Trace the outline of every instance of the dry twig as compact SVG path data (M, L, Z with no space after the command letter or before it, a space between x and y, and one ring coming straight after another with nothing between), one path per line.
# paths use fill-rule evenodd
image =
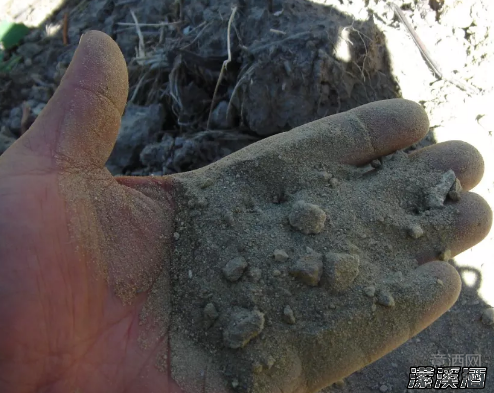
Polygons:
M151 68L150 68L141 76L136 86L130 99L130 102L133 103L138 93L143 82L151 70Z
M69 13L67 10L64 15L63 22L62 39L63 37L63 45L65 45L65 46L69 44L68 30L69 24Z
M445 75L438 63L435 61L425 45L418 35L413 27L398 5L397 5L389 1L388 5L394 12L397 17L404 25L429 66L439 79L442 79L452 84L471 95L478 93L478 90L472 86L450 75Z
M216 95L223 78L224 72L232 59L231 50L231 41L230 36L231 30L231 26L238 8L233 6L231 15L228 22L227 35L227 41L228 59L223 62L220 73L214 92L211 103L207 124L207 129L209 129L210 121L212 112L214 107Z
M181 56L180 55L175 58L174 62L173 67L169 75L169 94L173 101L172 110L177 118L178 119L180 118L180 114L183 110L183 106L181 101L179 87L180 69L182 62Z
M231 107L233 100L235 97L239 88L243 85L247 78L251 77L256 68L257 68L258 64L254 64L256 65L251 65L247 71L245 73L238 81L232 92L230 100L228 104L226 117L229 118L231 111Z
M199 27L204 24L204 26L190 43L180 48L182 50L186 49L193 45L201 36L209 25L210 25L210 22L206 23L204 20L197 28L194 29L200 28Z
M139 60L146 57L144 39L142 32L141 32L139 23L135 14L132 10L130 12L133 19L135 23L136 32L138 36L139 40L139 45L137 49L136 47L136 56L138 60L136 61L141 65L143 65L142 60Z
M171 22L151 23L132 23L124 22L120 22L116 25L123 26L130 26L149 27L158 27L173 26L181 24L181 22Z
M179 11L180 18L180 22L183 22L184 20L184 10L185 4L184 6L185 0L180 0L180 13Z
M274 29L270 29L270 32L273 33L281 35L286 35L286 32L280 30Z
M364 45L365 53L362 63L362 67L361 67L356 63L358 62L353 61L353 63L359 70L361 74L362 79L365 83L365 63L368 57L368 48L366 43L363 37L367 38L370 42L372 42L371 38L361 32L353 27L353 22L351 26L346 26L343 30L347 29L347 28L352 30L350 31L356 32ZM353 47L353 42L349 40L345 40L345 41L350 43Z

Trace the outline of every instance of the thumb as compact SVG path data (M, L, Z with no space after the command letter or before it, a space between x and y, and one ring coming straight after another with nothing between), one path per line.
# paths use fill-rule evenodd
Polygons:
M22 171L40 170L46 172L61 170L85 170L103 167L112 151L116 138L127 99L128 89L127 67L123 56L116 43L106 34L96 31L91 31L83 35L70 65L66 72L58 89L30 129L6 152L8 156L16 157ZM19 155L24 157L19 160Z

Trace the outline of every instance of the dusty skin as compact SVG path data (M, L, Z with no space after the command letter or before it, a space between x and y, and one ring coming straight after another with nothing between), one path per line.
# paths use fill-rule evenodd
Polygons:
M127 67L115 43L103 33L89 32L84 37L59 89L31 129L0 158L0 296L0 390L16 393L44 390L50 392L313 392L348 375L392 350L433 322L454 303L460 290L459 275L446 260L479 242L491 227L491 213L484 201L469 190L478 183L484 170L478 151L461 142L439 144L410 155L397 151L419 141L428 130L428 120L420 106L407 100L392 100L374 103L265 139L205 168L184 174L161 178L112 177L104 166L113 146L127 98Z

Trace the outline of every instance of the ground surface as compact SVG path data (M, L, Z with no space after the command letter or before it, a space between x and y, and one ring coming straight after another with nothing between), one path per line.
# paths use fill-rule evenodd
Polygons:
M476 91L469 95L453 84L436 79L403 26L382 1L308 1L302 0L274 1L271 13L265 1L244 0L233 16L230 30L231 60L216 90L222 64L228 57L227 34L233 4L229 1L186 1L182 11L178 2L149 0L144 1L120 0L18 2L3 0L0 4L0 19L15 19L37 27L11 55L21 55L20 65L7 75L0 75L0 152L8 147L33 121L51 96L71 58L81 33L89 29L103 30L117 40L128 63L131 86L128 108L115 151L107 165L113 173L162 175L194 169L215 161L265 136L287 130L311 120L343 111L367 102L401 96L421 103L429 115L432 130L425 143L459 139L473 144L483 155L486 165L484 180L475 190L494 207L494 118L492 114L494 99L494 35L493 31L494 5L487 1L430 1L397 2L446 74L469 84ZM479 321L483 310L494 305L494 264L494 241L492 232L482 243L454 259L465 284L458 303L436 323L392 353L333 388L344 392L405 391L410 366L429 364L433 354L481 354L483 365L490 367L494 350L494 330ZM64 14L68 16L68 46L62 43ZM181 17L186 22L174 25ZM133 22L142 24L138 30Z

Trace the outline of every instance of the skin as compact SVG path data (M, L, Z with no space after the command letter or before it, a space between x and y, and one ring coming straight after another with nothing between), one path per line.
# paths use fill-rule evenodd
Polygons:
M114 145L126 102L128 86L126 64L116 44L102 32L91 32L84 35L72 63L55 95L33 125L0 159L0 391L15 393L42 392L181 392L167 371L163 372L155 368L155 359L167 338L157 336L145 349L138 341L140 330L138 317L156 273L168 268L173 239L174 204L179 195L180 176L157 178L114 177L103 167ZM303 127L290 132L301 134L297 154L353 164L361 164L409 145L421 139L428 130L427 117L419 105L405 100L392 100L371 105L314 123L308 130ZM364 363L374 361L434 321L456 302L461 284L457 272L447 263L432 262L419 269L417 274L434 274L444 281L444 290L434 302L432 308L417 314L413 328L377 343L375 352L367 355ZM432 168L453 169L467 190L479 183L483 172L482 158L474 148L461 142L449 142L415 153L413 159L426 161ZM458 222L450 230L453 256L481 241L491 227L492 215L485 202L475 194L467 193L457 205L461 213ZM261 156L270 156L276 148L295 149L282 134L256 144ZM362 134L369 143L349 144L339 138L334 126L343 126L356 135ZM363 361L351 355L337 361L343 365L341 373L347 375L364 366ZM322 137L327 143L320 143L317 151L305 150L303 141ZM430 262L433 258L432 250L420 250L421 262ZM240 153L217 165L235 165L243 158ZM335 377L320 376L325 384L333 382ZM300 383L305 391L311 391L316 387ZM358 344L359 337L351 339Z

